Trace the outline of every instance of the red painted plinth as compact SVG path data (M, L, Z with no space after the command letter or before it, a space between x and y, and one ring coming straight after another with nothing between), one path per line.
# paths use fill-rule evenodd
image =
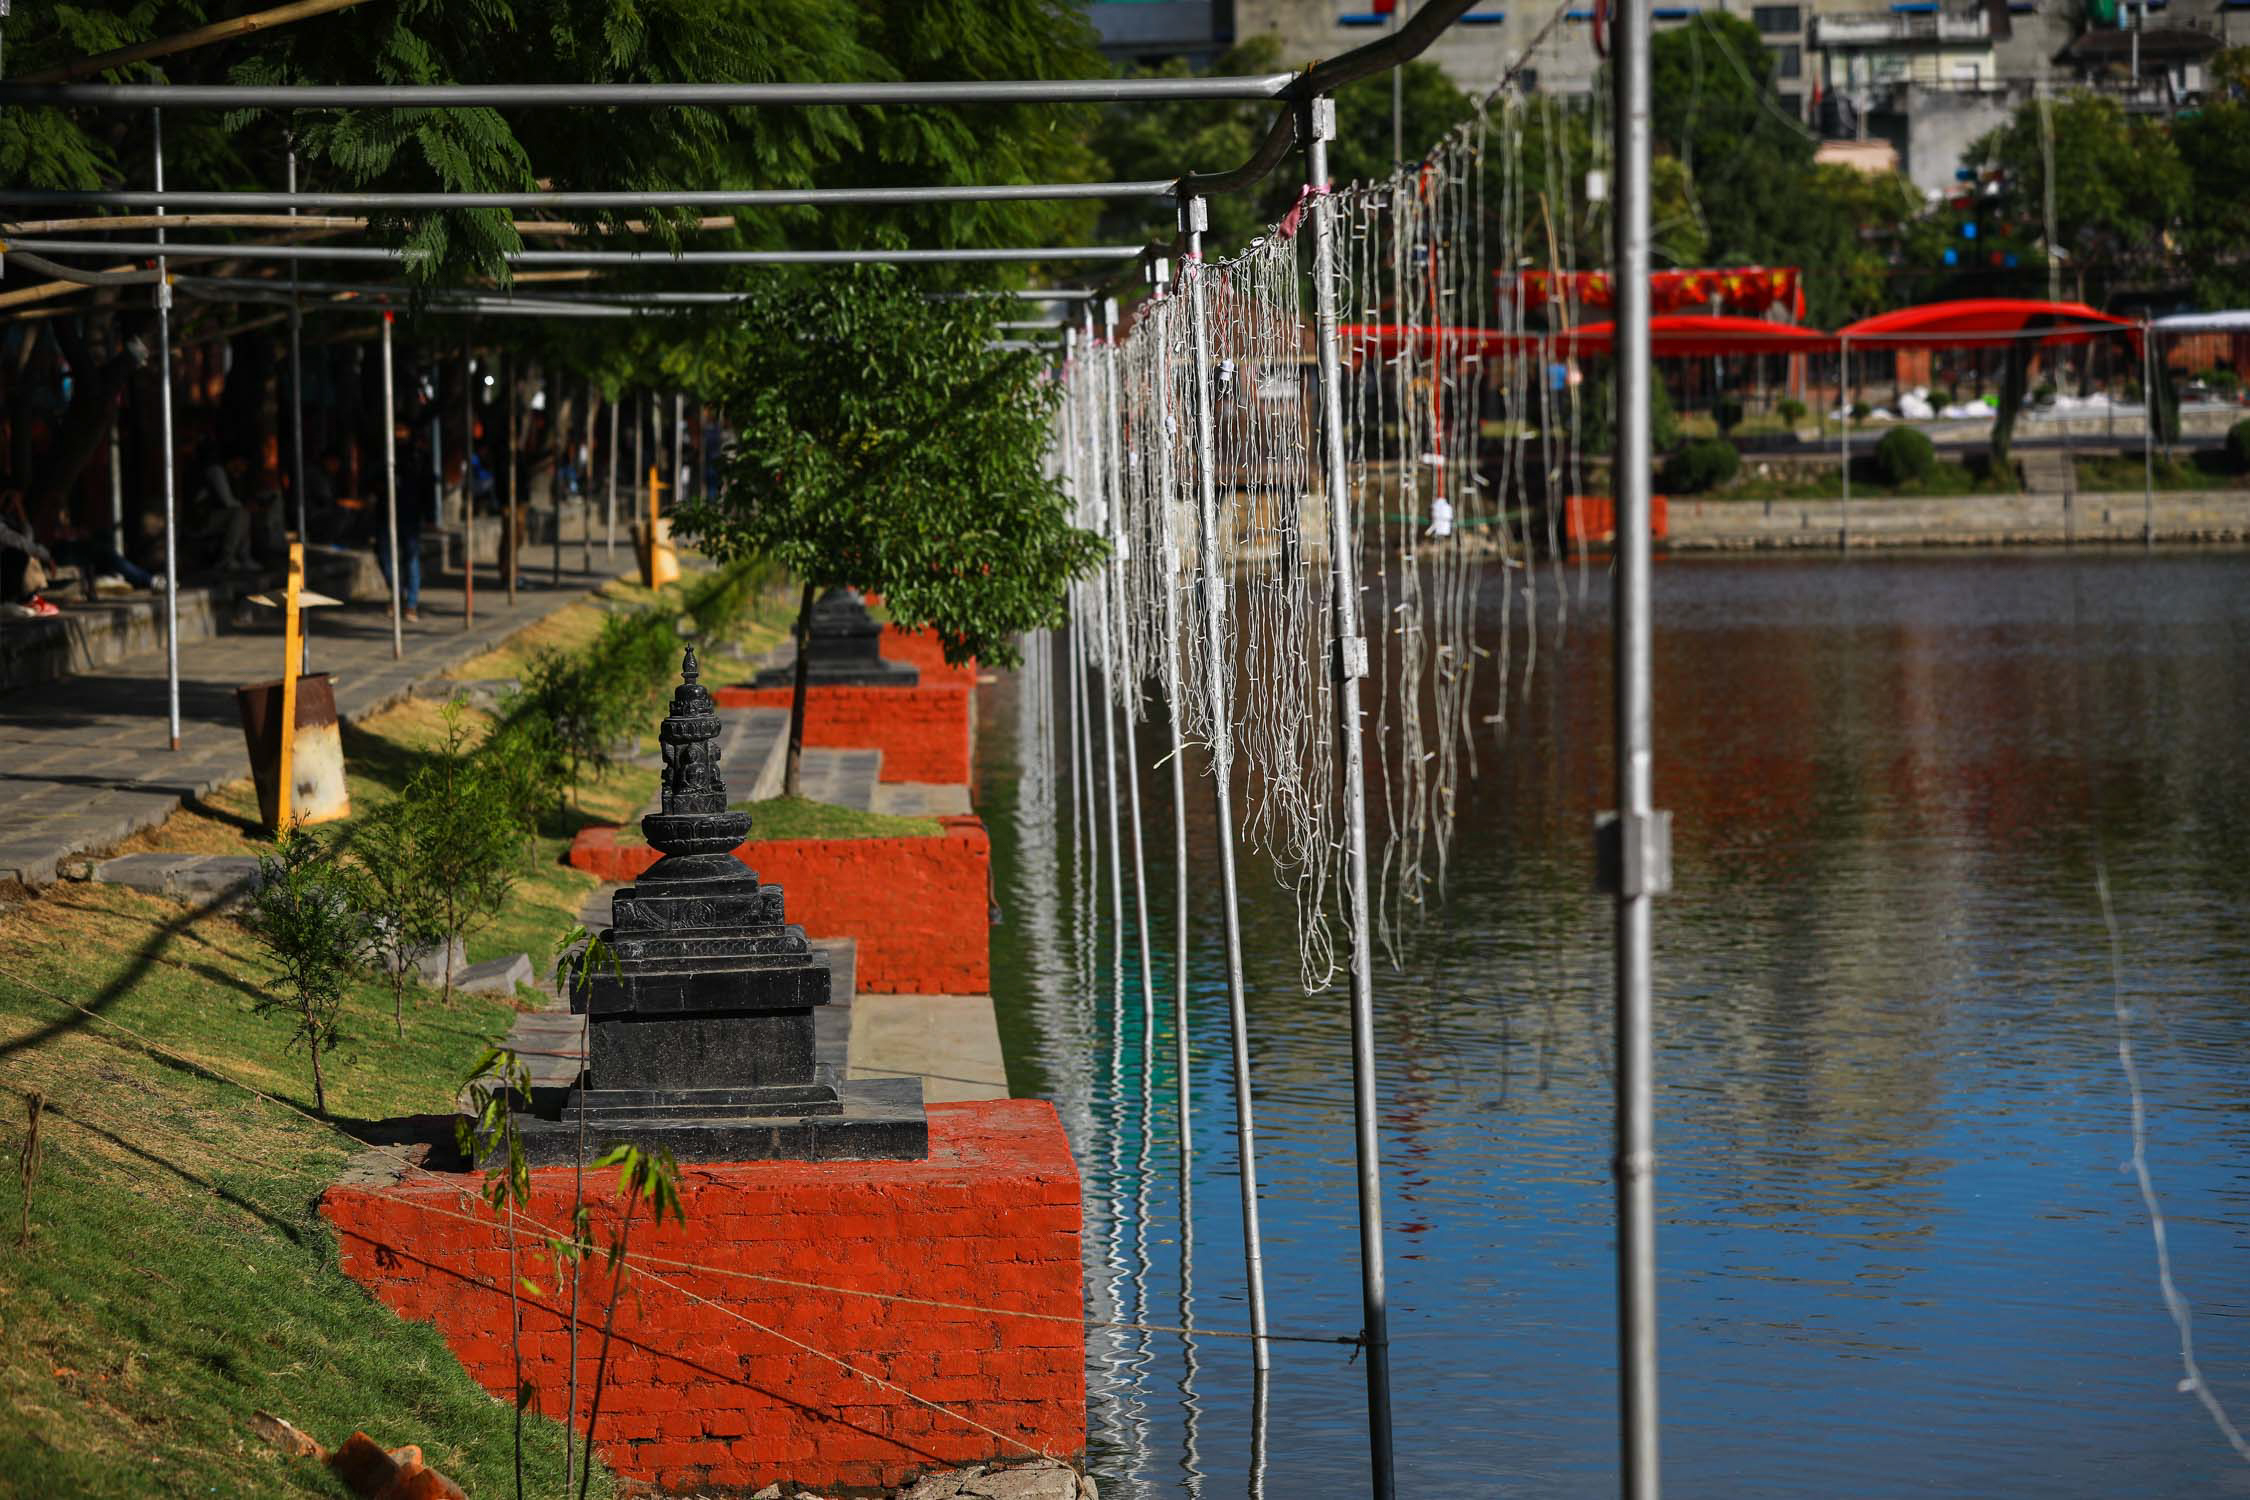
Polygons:
M882 751L881 781L964 784L970 780L971 740L971 693L965 685L940 683L912 688L831 686L808 686L804 744L819 748L876 748ZM789 709L793 700L791 688L720 687L713 695L721 708L759 707Z
M945 831L940 837L768 840L744 844L735 853L763 879L785 887L789 917L813 937L857 939L857 987L866 992L921 994L985 994L990 992L990 838L980 819L966 815L941 818ZM568 862L607 881L631 882L655 862L658 853L644 844L617 844L617 829L596 827L578 833Z
M931 1158L922 1162L691 1165L681 1171L686 1224L654 1229L637 1214L629 1245L633 1265L617 1315L595 1444L617 1472L671 1490L748 1492L780 1480L823 1489L889 1489L925 1469L1083 1451L1087 1429L1078 1175L1053 1107L1042 1100L930 1106ZM471 1375L502 1400L514 1391L507 1237L468 1179L407 1172L397 1182L347 1182L328 1190L321 1209L339 1233L342 1268L403 1317L436 1324ZM523 1371L540 1411L565 1416L570 1364L568 1272L558 1274L544 1247L571 1215L573 1169L538 1169L519 1242L519 1273L540 1288L524 1292ZM608 1293L607 1267L598 1253L587 1265L579 1308L577 1428L587 1420ZM620 1206L612 1173L586 1174L596 1245L609 1243Z
M884 629L879 648L883 658L915 666L921 674L921 684L925 686L945 685L959 687L973 687L978 667L973 660L958 666L946 662L941 641L935 629L926 625L911 630L893 624Z

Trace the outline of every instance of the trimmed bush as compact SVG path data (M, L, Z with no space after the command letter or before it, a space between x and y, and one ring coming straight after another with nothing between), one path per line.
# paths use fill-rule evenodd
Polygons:
M1739 454L1733 444L1723 439L1694 439L1668 460L1664 466L1662 480L1668 490L1681 493L1699 493L1716 487L1732 479L1740 469Z
M2244 419L2230 426L2226 439L2226 449L2231 466L2236 473L2250 474L2250 419Z
M1808 409L1804 403L1793 398L1785 398L1776 405L1776 412L1784 422L1793 428L1802 424L1808 414Z
M1715 403L1713 410L1716 425L1722 434L1730 432L1741 425L1747 413L1743 402L1734 398L1724 398Z
M1930 439L1917 429L1902 426L1887 433L1878 443L1874 451L1875 467L1886 483L1895 487L1912 482L1927 482L1936 471L1937 457Z

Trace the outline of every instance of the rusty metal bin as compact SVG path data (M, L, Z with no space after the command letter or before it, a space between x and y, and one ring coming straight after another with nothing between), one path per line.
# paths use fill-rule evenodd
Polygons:
M298 678L292 763L292 815L295 822L310 824L344 819L350 812L338 717L329 674L315 673ZM237 687L237 698L263 823L270 827L277 826L282 682L278 679Z

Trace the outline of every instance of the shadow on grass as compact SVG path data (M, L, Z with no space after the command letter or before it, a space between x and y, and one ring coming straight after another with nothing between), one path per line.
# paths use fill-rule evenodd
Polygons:
M256 1218L294 1243L305 1243L303 1226L279 1217L262 1205L176 1161L83 1116L61 1102L50 1098L44 1106L47 1112L59 1115L80 1129L107 1142L135 1158L167 1173L181 1182L201 1189Z
M132 952L121 971L100 988L83 1009L0 1044L0 1060L34 1050L59 1037L83 1030L89 1023L88 1011L100 1018L139 983L158 961L158 955L174 939L219 908L215 901L182 908L179 913L155 925L156 931ZM85 909L77 903L64 902L60 905Z

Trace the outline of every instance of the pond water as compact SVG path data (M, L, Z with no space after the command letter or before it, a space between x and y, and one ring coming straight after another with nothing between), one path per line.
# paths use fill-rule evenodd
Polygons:
M2250 1472L2189 1393L2137 1178L2119 1009L2146 1106L2148 1160L2205 1379L2241 1421L2250 1410L2250 556L2207 552L1661 562L1656 572L1657 802L1675 814L1675 892L1658 903L1655 944L1664 1476L1678 1496L2250 1496ZM1590 892L1590 823L1609 781L1607 576L1541 572L1537 658L1525 658L1520 604L1505 733L1486 725L1443 904L1376 985L1401 1493L1599 1496L1616 1492L1608 903ZM1118 999L1106 913L1089 934L1072 887L1069 816L1024 806L1021 677L982 690L978 802L996 837L995 986L1015 1090L1056 1099L1084 1170L1090 1315L1239 1332L1247 1326L1209 785L1190 776L1193 1162L1182 1179L1169 1014L1171 801L1150 725L1142 735L1159 1020L1147 1046L1135 973ZM1279 1343L1261 1411L1243 1340L1097 1330L1090 1339L1091 1446L1104 1496L1365 1493L1363 1369L1338 1345ZM1300 991L1291 902L1251 860L1243 892L1269 1305L1277 1333L1350 1335L1360 1323L1345 995ZM1485 640L1498 640L1499 573L1482 588ZM2099 883L2114 908L2117 985ZM1478 717L1499 707L1489 670Z

